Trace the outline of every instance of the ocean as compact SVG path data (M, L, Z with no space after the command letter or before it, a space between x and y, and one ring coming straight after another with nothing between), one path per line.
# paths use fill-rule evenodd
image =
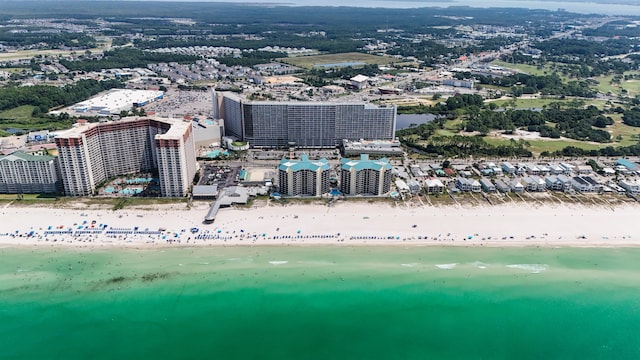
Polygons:
M0 248L0 359L121 359L138 358L161 359L365 359L495 359L640 358L640 249L592 248L501 248L349 246L235 247L135 249Z

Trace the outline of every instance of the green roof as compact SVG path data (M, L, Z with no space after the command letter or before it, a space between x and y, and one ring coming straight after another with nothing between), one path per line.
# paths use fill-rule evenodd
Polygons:
M10 154L0 157L0 161L38 161L47 162L51 160L55 159L55 157L47 155L33 155L26 153L22 151L16 151Z
M360 159L354 160L349 159L345 158L341 159L341 168L344 170L349 170L354 169L357 171L369 169L378 171L387 170L391 170L392 167L387 158L383 158L378 160L370 160L368 154L362 154Z
M327 160L324 158L317 160L309 160L308 155L303 153L300 160L295 160L283 158L280 162L278 169L284 171L288 171L290 168L293 172L303 170L318 171L319 169L324 170L329 170L330 166Z

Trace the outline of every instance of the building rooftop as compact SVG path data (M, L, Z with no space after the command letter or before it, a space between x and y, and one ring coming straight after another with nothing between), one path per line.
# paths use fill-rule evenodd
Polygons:
M108 92L107 93L73 105L72 109L81 111L86 110L105 110L119 112L119 109L126 107L131 107L135 104L145 104L162 97L164 93L162 91L142 90L120 89L116 89Z
M22 151L16 151L8 155L0 156L0 161L39 161L46 162L56 159L53 156L45 155L40 156L28 154Z
M300 160L296 160L283 158L280 162L278 169L284 171L288 171L290 168L293 172L303 170L318 171L319 169L324 170L329 170L330 166L327 160L324 158L317 160L309 160L308 155L306 154L302 154Z
M378 160L370 160L368 154L362 154L360 158L356 160L352 160L345 158L341 159L341 168L344 170L349 170L354 169L357 171L369 169L378 171L387 170L391 170L392 167L387 158L383 158Z
M149 119L172 125L171 128L164 134L160 134L156 135L156 138L163 139L179 139L179 136L183 136L187 128L191 126L191 122L173 119L145 116L147 117L129 117L114 121L95 123L80 123L76 126L70 129L58 132L56 137L65 138L77 138L81 136L83 132L84 132L95 127L107 124L133 122L139 121L145 119Z
M626 159L618 159L616 163L625 167L629 170L630 170L634 171L638 169L638 164L632 162Z
M354 105L363 106L368 109L387 108L395 108L395 105L384 105L386 104L377 105L363 102L329 101L274 101L252 100L248 100L245 95L232 92L223 92L225 97L237 101L241 101L246 104L276 105L302 106L343 105Z

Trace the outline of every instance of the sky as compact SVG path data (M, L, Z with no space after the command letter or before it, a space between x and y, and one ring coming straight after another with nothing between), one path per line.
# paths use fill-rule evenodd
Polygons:
M364 7L399 8L437 7L460 6L466 6L486 8L491 7L510 7L551 10L563 9L570 12L611 15L623 15L640 16L640 0L593 0L589 1L575 0L544 0L540 1L524 0L352 0L348 1L342 0L226 0L222 1L200 0L163 0L167 1L189 1L220 2L250 4L271 4L301 6L341 6Z

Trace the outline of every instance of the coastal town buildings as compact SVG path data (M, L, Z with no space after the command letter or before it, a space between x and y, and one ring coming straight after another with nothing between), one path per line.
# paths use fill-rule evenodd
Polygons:
M396 106L379 106L363 103L314 102L310 101L285 102L267 101L252 101L232 92L214 92L214 117L224 119L226 135L235 137L243 141L247 141L254 147L285 147L293 145L308 148L325 148L341 146L343 140L393 140L396 121Z
M58 150L61 176L63 181L65 194L69 196L84 196L93 194L97 186L110 179L120 175L157 170L160 178L161 195L167 197L178 197L186 195L196 171L196 157L191 123L166 119L143 117L145 118L126 118L121 120L102 123L85 123L59 134L55 139Z
M348 195L382 195L389 192L392 178L392 166L386 158L375 160L370 159L367 154L364 154L358 159L353 160L346 158L341 159L341 182L340 189L343 194Z
M282 159L278 167L280 193L284 195L293 196L320 196L330 191L330 165L326 159L310 160L306 154L303 154L299 160L289 159Z
M54 193L58 191L60 184L60 180L57 170L57 165L55 157L46 155L39 156L31 155L21 151L16 151L11 154L0 157L0 193L12 193L16 194L25 193Z

